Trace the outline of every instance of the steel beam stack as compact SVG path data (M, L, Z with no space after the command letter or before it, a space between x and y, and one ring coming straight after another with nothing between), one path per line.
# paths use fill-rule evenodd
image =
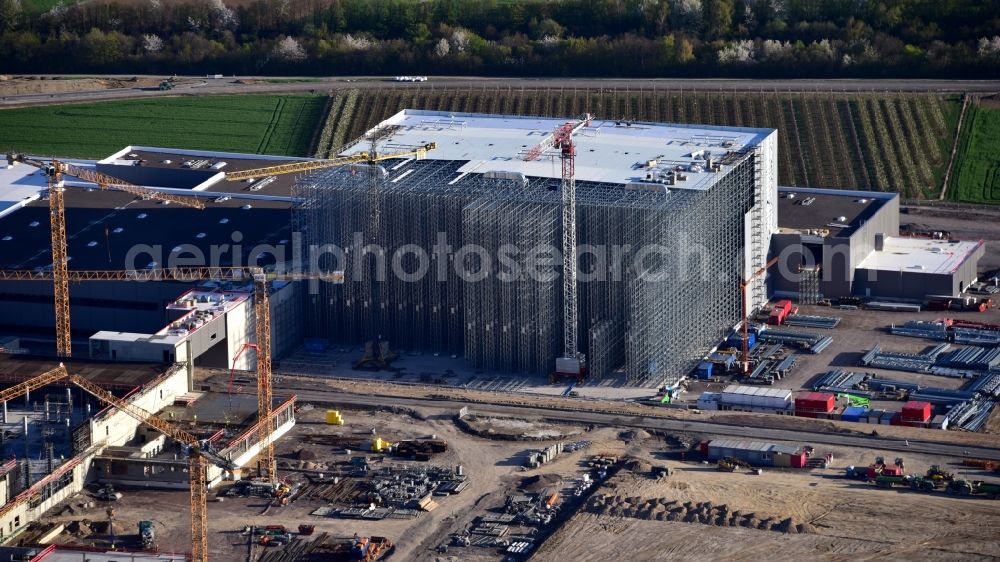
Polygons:
M344 269L344 285L321 284L308 297L308 334L356 346L379 337L395 350L462 355L478 368L548 374L562 343L560 225L558 180L499 174L460 173L465 161L384 161L378 191L379 229L368 239L373 204L368 196L368 175L363 167L320 171L298 181L293 225L303 234L303 247L332 244L349 250L340 264L328 253L317 262L324 269ZM744 269L751 210L760 197L753 180L759 176L753 151L729 156L717 182L707 191L629 189L622 185L580 181L576 183L579 256L578 303L578 340L589 361L590 377L603 377L624 366L627 381L637 384L669 384L693 368L700 356L738 322L740 313L739 278ZM553 249L552 279L500 277L510 269L497 258L502 248L513 245L520 251L513 260L523 267L526 252L548 245ZM391 270L396 254L403 271L412 272L420 265L415 255L404 251L411 244L430 253L429 271L421 279L399 279ZM466 261L465 271L476 271L477 251L454 252L473 244L491 258L488 274L479 280L459 278L454 260ZM432 253L440 235L446 237L452 253L443 256ZM386 252L383 256L361 251L361 246L373 241ZM375 279L373 265L383 258L388 276Z

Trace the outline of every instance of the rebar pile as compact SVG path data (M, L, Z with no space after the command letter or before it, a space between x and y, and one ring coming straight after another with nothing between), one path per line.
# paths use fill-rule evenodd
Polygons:
M323 270L343 269L346 281L341 286L320 283L317 292L309 296L308 335L358 345L380 338L396 350L462 355L478 368L548 374L562 351L561 256L539 269L555 274L549 279L500 277L506 270L496 257L508 246L526 252L547 246L560 249L561 230L558 180L459 173L464 161L423 160L406 163L386 162L377 175L377 189L373 191L366 167L326 170L308 176L297 184L294 225L304 236L304 247L332 244L348 250L342 264L328 253L315 262ZM578 245L603 249L603 256L580 250L578 311L580 348L587 356L590 377L601 378L622 367L630 383L661 384L691 370L704 350L723 337L740 316L740 283L745 253L766 252L764 246L746 248L744 217L760 215L755 152L736 155L708 191L673 190L668 193L586 181L577 181ZM416 246L430 256L429 271L420 278L401 279L393 273L394 255L404 272L417 272L421 263L413 253L399 250ZM492 260L483 279L462 279L456 272L456 261L471 273L484 264L478 251L459 254L455 251L473 244ZM444 236L452 251L441 255L431 251ZM384 260L387 275L380 280L376 275L378 260ZM361 251L366 244L376 244L385 254ZM650 268L661 274L643 278L639 273ZM512 260L522 266L528 257L516 254ZM753 301L763 300L754 286Z

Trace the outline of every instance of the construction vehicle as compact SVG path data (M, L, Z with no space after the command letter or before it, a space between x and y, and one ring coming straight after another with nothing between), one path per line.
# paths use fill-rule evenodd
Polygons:
M875 458L875 462L867 467L862 467L848 466L845 471L845 477L855 479L873 481L881 475L892 476L901 476L903 471L902 459L897 459L897 464L891 467L886 464L884 458L880 456Z
M262 535L259 540L259 544L266 546L278 546L288 544L291 540L291 534L286 532L284 533L271 533Z
M847 393L838 393L837 396L838 399L843 398L848 400L851 406L855 406L866 407L870 406L870 399L868 398Z
M373 562L388 554L393 544L387 538L374 536L370 537L359 537L355 535L350 555L352 560L363 562Z
M943 481L937 481L917 475L913 475L909 477L909 483L912 490L919 491L932 492L943 485Z
M726 457L717 461L717 469L723 471L734 472L741 468L748 469L752 467L747 463L734 457Z
M906 486L910 484L910 479L906 476L896 476L878 475L874 481L875 485L882 488L891 488L895 486Z
M926 471L926 478L936 481L943 482L954 480L954 474L944 470L938 465L933 465Z
M149 520L143 520L138 522L139 535L142 548L147 549L155 547L155 531L153 522Z
M950 495L959 495L963 496L978 495L987 495L992 499L996 499L1000 498L1000 484L990 483L980 481L958 480L953 480L947 484L946 493Z
M996 469L998 465L994 461L990 460L980 459L963 459L962 464L963 466L979 468L988 471L992 471Z
M124 496L120 493L115 491L113 486L111 484L107 484L98 490L96 494L96 498L101 501L107 501L111 502L119 500Z
M364 353L361 359L353 365L353 369L358 370L369 370L374 371L387 370L391 371L396 370L391 366L391 362L398 358L398 354L392 351L389 346L389 342L380 341L370 341L366 343Z

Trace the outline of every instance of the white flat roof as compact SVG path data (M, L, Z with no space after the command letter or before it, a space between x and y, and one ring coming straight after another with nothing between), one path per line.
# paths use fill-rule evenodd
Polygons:
M215 320L249 298L249 293L225 291L208 291L197 289L190 289L166 306L166 310L177 310L185 313L178 318L153 334L110 331L98 331L89 338L92 340L139 342L174 345L184 341L203 326Z
M726 153L757 145L775 130L714 126L697 126L678 124L660 124L594 119L589 127L580 128L573 137L577 150L575 170L577 180L621 184L642 182L650 171L663 171L681 165L687 172L687 179L670 188L708 190L718 177L718 173L690 170L691 164L706 164L701 157L708 151L716 160ZM550 146L535 160L525 161L524 156L559 127L572 119L508 116L405 109L374 127L370 132L385 126L398 126L396 130L377 147L382 152L399 150L434 142L438 148L428 152L426 159L468 161L458 173L481 173L491 171L508 171L536 177L561 178L559 151ZM346 155L369 150L368 141L361 140L340 153ZM657 160L656 168L650 169L646 163Z
M952 273L983 246L983 241L955 241L902 237L886 237L883 251L873 251L859 264L857 268L872 270L920 272L938 274Z
M0 167L0 217L5 215L39 198L41 194L47 187L46 179L40 170L24 164L16 164L10 168L4 162Z
M191 289L166 306L166 310L178 310L186 313L157 332L155 336L178 336L186 338L204 325L227 313L236 306L249 298L250 294L224 291L205 291L197 289ZM193 326L190 328L183 327L189 324Z
M778 398L790 398L792 393L790 389L776 388L767 388L755 386L729 385L722 391L723 393Z

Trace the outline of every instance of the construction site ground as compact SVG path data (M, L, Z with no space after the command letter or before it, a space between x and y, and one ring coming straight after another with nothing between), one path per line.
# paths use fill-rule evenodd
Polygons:
M716 513L728 513L725 524L641 519L644 514L610 515L580 510L541 547L532 560L543 561L618 559L626 548L630 560L761 560L772 559L865 560L884 559L907 560L970 560L995 559L1000 549L1000 535L995 531L1000 521L998 502L987 498L949 496L942 492L918 493L906 488L882 489L871 484L842 477L845 465L868 466L879 452L833 448L817 449L817 453L834 452L831 468L813 470L765 468L761 476L746 470L722 472L712 465L661 459L634 446L629 453L646 458L652 464L669 466L675 473L659 481L624 469L595 491L595 495L624 498L664 499L691 506L709 501ZM776 524L789 519L804 530L791 533L730 525L733 512L756 521L772 520ZM943 459L908 454L904 460L906 472L923 474L930 464L943 463ZM943 467L965 478L997 480L985 473L952 464ZM895 455L885 455L891 465Z
M355 534L384 536L396 543L393 560L423 559L454 532L462 530L470 521L466 514L479 505L496 500L502 502L507 482L518 477L527 452L548 442L497 440L475 437L458 429L450 416L397 413L385 411L343 411L345 426L326 425L324 421L325 409L307 407L302 411L295 428L276 447L281 477L303 482L306 473L319 474L331 463L348 458L341 449L315 443L325 436L352 437L364 442L370 441L373 427L379 436L391 441L435 436L448 441L449 451L435 456L429 463L451 466L461 464L469 479L469 486L459 494L448 497L434 497L441 507L412 519L371 521L312 516L311 511L328 504L322 500L300 498L283 507L268 507L265 500L258 498L224 497L220 503L212 493L209 501L210 553L212 560L244 560L253 550L258 555L266 548L253 545L242 531L246 525L284 525L294 530L300 524L315 524L317 534L323 532L347 540ZM158 546L162 551L190 551L189 491L118 489L124 496L116 503L95 501L94 488L85 494L79 494L53 509L47 521L65 523L68 529L55 541L64 544L104 546L108 544L106 508L115 508L115 527L122 546L136 548L138 521L146 519L154 520ZM536 432L553 431L553 424L539 423ZM531 422L522 420L515 424L520 429L530 429ZM599 433L613 439L615 430L606 430ZM562 428L559 433L582 430L578 428ZM373 452L352 451L352 457Z
M450 409L434 408L363 410L341 409L346 425L337 427L323 422L330 404L301 402L297 425L277 446L281 476L303 482L307 473L315 475L350 457L341 448L328 444L342 438L368 442L376 434L390 441L435 437L448 441L448 451L435 456L429 463L450 466L461 464L470 484L461 494L434 498L440 507L411 519L359 520L312 516L311 511L329 504L304 496L283 507L268 507L264 499L227 497L209 503L210 551L213 560L255 560L268 548L253 544L242 531L246 525L284 525L294 530L300 523L315 525L316 531L346 540L354 534L385 536L397 544L391 560L501 560L504 554L495 547L453 547L441 554L437 548L471 527L477 516L502 508L506 496L520 490L525 478L539 475L567 486L581 478L591 454L629 455L678 470L662 484L645 478L613 477L622 494L679 498L728 504L742 510L812 522L817 535L786 536L770 531L712 528L692 524L600 518L589 514L576 514L551 539L558 548L543 547L538 560L589 559L611 555L624 544L641 545L650 559L666 551L693 556L700 551L690 541L696 531L720 538L712 548L740 557L739 544L761 549L787 543L791 549L825 549L832 557L853 552L904 554L921 543L935 556L959 558L971 552L998 552L997 536L989 530L1000 522L999 504L979 499L954 499L893 490L882 490L838 477L846 464L867 465L878 453L891 460L896 454L851 448L819 447L817 453L833 452L834 468L822 472L766 471L763 476L720 473L710 466L676 460L678 441L690 447L706 436L692 433L671 436L669 440L620 427L585 427L524 418L510 421L491 415L480 420L481 428L510 431L503 439L483 438L459 428ZM189 551L188 490L121 490L123 498L111 504L94 500L92 492L77 495L51 511L47 521L67 523L68 529L56 542L103 546L107 540L105 508L114 506L118 538L134 545L138 520L154 519L160 550ZM562 434L564 442L585 439L593 443L584 450L565 454L535 470L521 469L529 452L557 442L544 436ZM956 460L905 454L908 471L922 472L928 465ZM922 521L940 521L928 526L896 523L894 513L920 513ZM289 391L299 384L290 376L281 386ZM831 424L814 420L785 420L807 424ZM750 422L769 417L746 414ZM510 440L524 433L534 440ZM962 476L983 478L977 471Z

